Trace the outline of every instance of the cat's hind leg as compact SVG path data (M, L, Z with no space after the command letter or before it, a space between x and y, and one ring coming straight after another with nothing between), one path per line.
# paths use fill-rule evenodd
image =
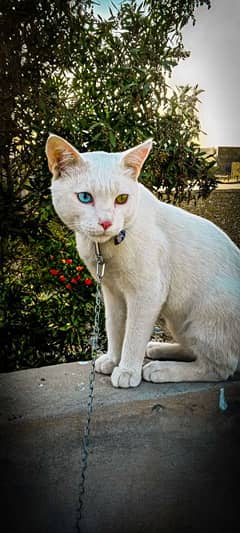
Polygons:
M238 358L229 345L220 347L205 341L198 340L195 345L190 346L189 353L195 355L195 359L182 361L168 361L164 360L160 361L155 360L144 365L143 370L143 378L147 381L158 383L169 382L188 382L192 381L207 382L205 381L214 382L225 380L235 372L237 368ZM176 355L178 351L176 347ZM179 355L181 353L179 348Z
M225 320L220 311L217 313L208 311L208 319L199 313L197 319L188 321L188 327L184 329L183 352L179 344L166 345L166 352L164 347L164 343L159 343L155 349L153 344L149 344L149 354L154 360L146 364L143 368L143 378L147 381L158 383L169 382L215 382L225 380L234 374L237 368L239 356L239 330L237 323L238 310L234 310L234 314L229 312L228 320ZM192 359L183 359L182 355L192 355ZM156 357L163 360L156 360ZM176 360L166 360L167 358Z
M202 382L211 381L215 382L227 379L228 375L225 370L219 371L212 369L207 369L205 364L196 359L195 361L187 362L165 361L154 361L146 364L143 368L143 378L147 381L155 383L176 382Z
M156 342L152 341L148 343L146 351L146 357L155 360L160 360L187 361L191 361L195 360L194 355L189 351L185 349L178 343Z

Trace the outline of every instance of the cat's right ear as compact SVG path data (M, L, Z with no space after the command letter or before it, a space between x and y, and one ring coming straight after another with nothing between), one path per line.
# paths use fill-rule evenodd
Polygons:
M62 138L56 135L51 134L48 139L46 145L46 154L47 156L49 169L52 174L54 178L60 178L62 174L68 167L83 163L83 158L75 148L69 143Z

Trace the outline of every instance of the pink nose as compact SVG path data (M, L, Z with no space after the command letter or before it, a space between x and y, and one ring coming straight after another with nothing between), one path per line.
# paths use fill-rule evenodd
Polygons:
M103 228L105 230L109 229L108 228L112 226L112 222L107 220L100 222L100 224Z

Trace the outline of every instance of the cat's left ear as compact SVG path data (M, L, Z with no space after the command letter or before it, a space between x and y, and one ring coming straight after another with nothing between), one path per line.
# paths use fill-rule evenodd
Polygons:
M149 139L133 148L129 149L123 153L122 162L125 168L127 168L132 171L131 176L135 179L137 179L139 175L143 165L146 159L147 158L152 147L152 139Z
M51 134L48 139L46 145L46 154L47 156L49 169L55 178L59 178L64 171L67 167L72 166L83 163L83 158L75 148L69 143L62 138L56 135Z

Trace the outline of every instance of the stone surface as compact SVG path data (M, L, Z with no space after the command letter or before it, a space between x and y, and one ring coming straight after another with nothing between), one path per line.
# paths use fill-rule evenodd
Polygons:
M233 532L239 530L238 515L240 460L239 456L240 420L240 382L236 380L217 384L171 384L157 385L143 382L137 389L119 390L112 387L109 378L96 375L94 409L92 417L91 446L87 476L83 518L81 524L81 533L140 533L148 531L152 533L207 532L214 528ZM78 489L80 473L80 446L86 417L89 365L74 363L0 375L1 488L2 518L7 533L71 533L76 532L76 511L78 504ZM219 394L223 386L228 407L224 412L219 409Z

